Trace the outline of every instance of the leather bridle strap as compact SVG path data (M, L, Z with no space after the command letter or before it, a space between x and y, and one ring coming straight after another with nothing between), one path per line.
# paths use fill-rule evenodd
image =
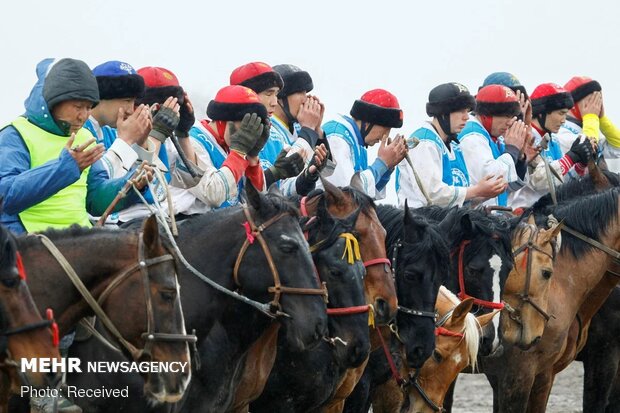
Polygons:
M327 303L328 294L325 283L322 284L322 288L299 288L282 286L278 271L266 241L262 235L262 232L271 225L289 213L285 212L277 215L271 218L259 226L256 225L251 215L247 205L243 204L243 211L247 221L243 224L246 228L246 238L238 254L234 267L233 278L237 286L241 287L238 277L239 269L244 256L250 244L252 244L257 239L262 248L268 263L274 282L274 286L268 288L268 292L274 294L274 298L270 304L272 313L281 311L280 298L282 294L309 295L321 295Z
M387 258L375 258L364 262L363 265L367 268L374 265L383 264L388 266L388 268L391 268L391 261Z
M464 300L468 298L474 298L474 304L483 307L495 310L496 309L500 309L500 310L504 308L504 303L502 302L498 303L490 301L482 300L467 294L465 289L464 270L464 251L466 246L470 244L471 240L463 240L459 246L458 255L458 275L459 291L457 296L460 300Z
M620 252L608 247L605 245L571 228L564 224L562 230L589 244L602 251L614 258L616 261L620 262Z

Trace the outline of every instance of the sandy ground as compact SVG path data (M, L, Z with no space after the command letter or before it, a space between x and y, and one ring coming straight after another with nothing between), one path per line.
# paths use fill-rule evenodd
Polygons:
M582 400L583 370L582 363L578 362L573 362L569 367L557 376L554 384L548 405L547 413L575 413L582 412ZM455 394L455 399L453 413L487 413L492 412L492 391L484 375L460 374Z

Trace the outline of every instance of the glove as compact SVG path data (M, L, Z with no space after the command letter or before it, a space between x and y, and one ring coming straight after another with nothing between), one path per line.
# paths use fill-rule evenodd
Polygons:
M178 114L172 109L168 107L161 107L158 112L153 116L152 129L149 135L159 141L163 144L168 137L171 136L178 124L180 119Z
M274 181L294 177L300 174L304 166L304 161L299 153L295 153L289 156L287 156L286 150L282 150L279 154L273 166L268 169L273 176Z
M254 147L260 139L264 129L264 125L262 124L261 119L256 113L251 114L247 114L242 118L240 129L237 130L231 122L231 126L230 149L235 151L245 157Z
M261 135L255 146L249 151L247 155L251 157L253 157L257 156L265 145L270 135L270 128L271 126L269 121L268 124L264 125L262 134Z
M187 138L189 135L189 131L195 122L195 116L194 112L189 110L187 105L185 104L180 107L180 120L175 130L176 136L180 138Z
M582 142L580 142L581 135L573 142L570 149L567 154L571 159L574 163L578 163L587 164L593 155L593 149L589 139L587 138Z

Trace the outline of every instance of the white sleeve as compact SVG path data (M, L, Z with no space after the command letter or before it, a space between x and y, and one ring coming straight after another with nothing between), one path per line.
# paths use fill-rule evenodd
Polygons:
M527 185L534 189L535 191L544 193L549 191L549 187L547 175L545 166L544 162L541 158L533 169L532 167L529 171L529 177ZM554 160L556 161L549 162L550 169L554 169L560 177L562 174L561 168L559 160ZM553 180L556 185L562 182L557 179L554 174L552 174Z
M351 150L348 144L344 139L337 135L333 134L328 136L328 139L333 159L336 164L335 170L331 176L327 178L329 182L337 186L348 186L354 173L354 166L353 157L351 153Z
M423 140L413 149L409 149L409 155L413 165L433 205L445 207L449 207L457 205L462 206L465 200L467 188L453 186L443 183L442 156L437 147L433 142L427 140ZM427 206L427 201L416 182L414 174L406 160L404 160L398 165L399 171L399 188L398 192L399 206L404 206L405 198L408 202L408 206L413 207Z
M495 160L492 152L485 137L477 133L471 133L461 140L460 145L468 171L471 185L475 185L488 175L499 176L503 176L509 184L515 182L522 182L517 175L513 159L508 153L504 153Z
M111 179L124 177L138 159L138 155L131 146L119 138L116 138L108 150L103 154L103 165Z

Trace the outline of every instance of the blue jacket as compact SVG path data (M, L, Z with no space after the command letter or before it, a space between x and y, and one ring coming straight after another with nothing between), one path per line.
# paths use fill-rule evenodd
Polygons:
M53 194L77 181L82 173L77 164L67 150L63 150L58 159L32 169L30 167L30 154L20 135L13 126L8 126L0 130L0 195L3 199L0 222L15 233L24 233L25 229L18 216L20 212L43 201ZM98 216L102 214L123 186L128 178L110 179L102 164L98 161L91 166L88 177L86 207L91 215ZM45 59L37 65L37 74L38 80L25 102L25 117L33 124L51 133L64 137L66 136L54 121L43 97L42 92L49 66L53 63L53 59ZM138 201L137 195L131 193L117 204L116 210L122 209Z

